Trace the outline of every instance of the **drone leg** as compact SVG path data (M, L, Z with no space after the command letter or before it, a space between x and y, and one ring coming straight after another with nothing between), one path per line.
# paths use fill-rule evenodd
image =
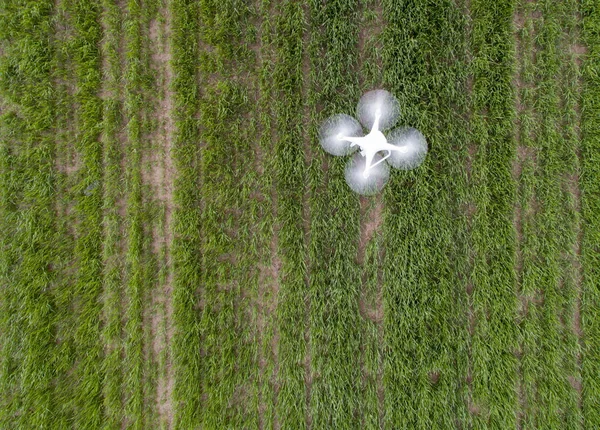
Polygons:
M389 150L387 150L388 154L380 160L378 161L374 164L369 167L372 168L381 163L391 156L391 151Z
M366 178L370 177L369 176L369 170L373 167L371 164L374 155L375 154L370 152L362 155L366 156L364 157L366 158L365 163L365 169L363 173L363 177Z

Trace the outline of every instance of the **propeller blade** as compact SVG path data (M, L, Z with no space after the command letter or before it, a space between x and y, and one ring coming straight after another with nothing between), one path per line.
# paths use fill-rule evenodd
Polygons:
M362 125L370 131L374 123L377 110L379 109L381 115L378 129L381 131L389 129L395 125L398 120L400 112L400 107L398 99L386 90L379 89L370 91L364 94L359 101L357 107L357 117Z
M348 115L342 114L337 114L326 119L322 124L319 130L319 141L324 150L330 154L338 156L348 155L357 150L358 146L350 146L351 142L340 138L340 136L357 137L363 136L362 128L359 122L355 119Z
M357 152L348 162L345 169L345 177L346 181L352 190L361 195L373 195L379 192L385 185L389 179L390 169L386 162L380 163L374 167L369 169L369 175L365 178L364 174L366 165L366 158ZM371 166L383 158L378 152L374 157L371 164Z
M390 132L387 137L388 143L406 149L402 151L392 151L390 156L386 161L394 168L405 170L410 170L419 166L424 160L428 151L427 141L421 132L414 128L398 128Z

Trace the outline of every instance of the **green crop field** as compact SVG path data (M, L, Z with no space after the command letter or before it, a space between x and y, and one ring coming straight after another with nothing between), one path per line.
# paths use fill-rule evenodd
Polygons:
M0 429L569 429L600 429L600 1L586 0L0 0ZM421 129L430 147L425 163L413 171L393 171L385 190L369 198L353 193L344 180L345 158L329 156L319 145L319 124L335 112L353 115L361 94L376 88L387 89L401 101L400 123Z

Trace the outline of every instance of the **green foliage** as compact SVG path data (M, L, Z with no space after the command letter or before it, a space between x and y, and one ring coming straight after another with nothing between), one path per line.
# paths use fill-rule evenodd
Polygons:
M306 253L302 223L303 195L305 172L301 125L303 79L301 66L303 53L302 40L304 24L304 11L298 2L285 1L275 4L274 35L273 39L275 62L273 69L273 82L272 91L274 106L274 119L272 124L276 134L271 151L274 151L273 178L276 194L276 212L278 252L281 262L279 273L279 290L276 314L279 335L277 380L279 387L277 394L276 413L281 427L301 429L305 427L306 404L305 399L305 373L302 363L306 353L304 334L305 311L302 305L305 301Z
M52 319L54 310L51 291L55 286L55 239L56 215L53 209L55 186L53 125L55 120L52 81L53 50L49 38L52 27L53 1L7 2L2 3L1 12L3 25L0 34L4 47L0 69L1 94L3 106L0 151L1 176L0 263L0 301L2 308L0 323L2 357L0 363L0 386L3 394L0 403L0 426L4 428L45 428L49 426L56 406L52 397L54 348Z
M502 428L514 426L516 422L515 410L517 403L516 386L517 382L515 350L517 346L516 315L515 230L512 217L516 194L515 182L512 176L512 164L515 157L515 143L513 135L513 123L515 116L512 76L514 72L514 50L512 34L512 19L515 7L515 1L493 2L485 0L471 3L472 17L473 84L471 134L477 151L473 166L473 194L476 210L473 223L473 268L471 274L473 289L472 300L476 325L471 347L472 361L472 392L474 407L477 412L472 417L474 425L479 428L487 426Z
M74 65L76 88L75 100L77 104L75 125L78 137L75 146L82 163L81 178L76 187L77 197L75 208L77 222L76 227L75 259L77 263L77 273L73 293L77 327L74 333L75 363L75 381L79 381L74 389L74 426L97 429L103 422L102 399L102 366L103 348L100 340L102 307L99 300L102 289L102 245L103 241L102 220L103 161L102 146L99 136L102 124L102 102L98 95L101 84L101 77L99 44L101 39L101 30L99 22L99 7L95 3L74 1L69 3L74 29L74 40L70 47Z
M405 1L400 4L391 1L383 3L383 14L389 22L383 33L383 85L399 97L402 108L400 122L420 129L426 135L430 152L422 166L411 172L394 172L384 192L385 205L383 231L384 368L385 428L452 428L466 421L467 373L467 309L466 284L468 236L466 210L470 196L466 181L466 157L469 140L465 118L467 113L466 22L464 12L451 1Z
M202 365L200 327L197 306L198 299L197 290L201 282L201 251L199 189L198 177L200 172L198 154L199 132L195 116L198 110L198 83L196 79L196 63L198 56L198 43L195 35L199 33L198 10L197 2L186 0L174 0L171 4L172 26L173 87L175 106L175 132L173 146L173 158L177 173L174 183L174 200L172 257L174 269L174 287L173 291L174 325L175 331L173 339L174 387L174 427L183 429L192 428L197 425L202 414L201 399L202 395L201 378Z
M577 407L572 398L577 394L567 379L568 374L562 358L571 352L565 348L561 334L562 329L560 318L566 289L564 288L566 271L560 267L560 256L573 250L563 247L563 238L569 234L570 225L562 190L562 179L573 169L572 164L575 160L574 153L569 153L563 149L568 145L561 133L563 128L559 85L567 86L567 80L558 81L561 71L560 43L562 30L560 21L564 6L555 2L541 2L538 6L542 13L543 23L537 33L538 50L536 57L537 80L535 105L540 127L536 145L538 168L538 174L535 183L539 203L536 211L537 257L540 264L535 281L541 304L532 303L530 307L538 306L539 354L539 367L536 379L536 397L532 421L547 428L566 428L565 416L571 409Z
M314 428L333 428L346 429L360 427L361 391L360 347L362 343L359 307L360 275L356 260L358 248L360 213L358 196L349 189L344 178L345 157L325 157L318 143L318 124L329 115L342 112L352 114L359 97L356 59L358 55L357 47L359 10L357 1L343 1L327 3L311 1L309 5L310 29L310 66L314 71L307 83L308 101L313 104L314 114L303 121L309 121L308 131L303 137L310 142L311 152L320 155L313 160L314 166L309 166L308 181L312 192L310 196L309 287L309 304L310 356L312 380L308 413ZM329 167L326 173L319 171L324 158ZM294 121L301 125L302 117ZM297 184L297 189L302 190L302 184Z
M127 305L125 313L126 318L125 327L126 338L124 348L124 354L126 359L124 384L126 392L125 416L131 428L143 429L143 417L144 397L143 393L144 373L144 343L143 312L148 261L145 257L144 240L144 203L143 199L141 165L143 123L142 113L144 108L143 92L144 76L142 53L143 48L142 31L142 6L137 0L130 0L126 6L127 13L124 23L126 73L125 78L124 110L127 121L126 181L127 187L126 220L127 241L126 260L127 277L125 294Z
M173 377L173 428L336 428L600 428L600 288L600 178L599 85L600 8L595 0L358 0L312 1L172 0L84 1L4 0L0 6L0 428L152 428L170 421L157 404L157 377ZM334 112L352 114L361 93L381 85L401 99L401 123L417 127L427 136L430 152L424 164L412 172L394 171L382 195L361 199L344 184L345 159L327 156L317 142L320 122ZM158 81L151 66L164 19L173 62L161 74L172 83L174 129L171 153L154 156ZM165 156L173 158L173 180L172 249L158 243L155 232L165 233L168 207L158 208L144 168L156 174L150 160ZM152 302L169 282L169 269L173 274L173 331L167 327L166 306L156 317ZM376 205L383 207L383 223L360 251L361 230ZM158 359L153 354L157 335L172 340Z
M121 335L122 330L121 315L122 310L121 299L122 272L120 236L123 220L119 213L119 203L122 193L120 187L121 175L122 151L119 140L119 130L121 126L120 75L121 70L119 53L120 43L119 37L122 25L120 8L111 0L105 0L103 4L103 25L106 30L102 47L102 53L109 63L104 86L111 96L104 101L103 119L104 171L104 188L103 205L104 215L103 278L104 300L104 323L102 337L105 349L105 355L103 365L103 406L105 417L104 428L109 429L120 428L123 420L122 402L123 376L122 356L123 350Z
M201 328L205 358L203 366L203 386L206 400L201 422L202 428L258 428L258 416L250 412L256 404L256 381L255 377L257 346L249 333L252 326L252 300L256 293L256 280L251 276L249 258L253 250L252 237L253 221L247 217L251 201L250 192L253 186L248 175L253 165L252 145L256 143L246 118L253 116L248 98L249 81L236 78L245 72L247 52L244 30L249 24L249 8L242 2L235 0L222 2L200 1L200 16L203 48L207 51L203 60L215 66L211 69L202 70L199 77L200 82L212 81L212 85L203 89L200 110L202 152L201 165L202 224L204 241L202 246L203 264L203 302Z

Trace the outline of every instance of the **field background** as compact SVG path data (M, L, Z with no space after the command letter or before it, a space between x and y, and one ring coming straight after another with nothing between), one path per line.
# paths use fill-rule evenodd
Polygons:
M595 0L253 0L2 0L0 14L0 428L364 429L532 429L600 429L600 4ZM411 172L394 171L383 193L367 199L353 194L343 180L344 159L325 155L316 139L320 122L332 113L353 113L361 93L383 87L401 99L401 123L421 129L431 148L424 165Z

